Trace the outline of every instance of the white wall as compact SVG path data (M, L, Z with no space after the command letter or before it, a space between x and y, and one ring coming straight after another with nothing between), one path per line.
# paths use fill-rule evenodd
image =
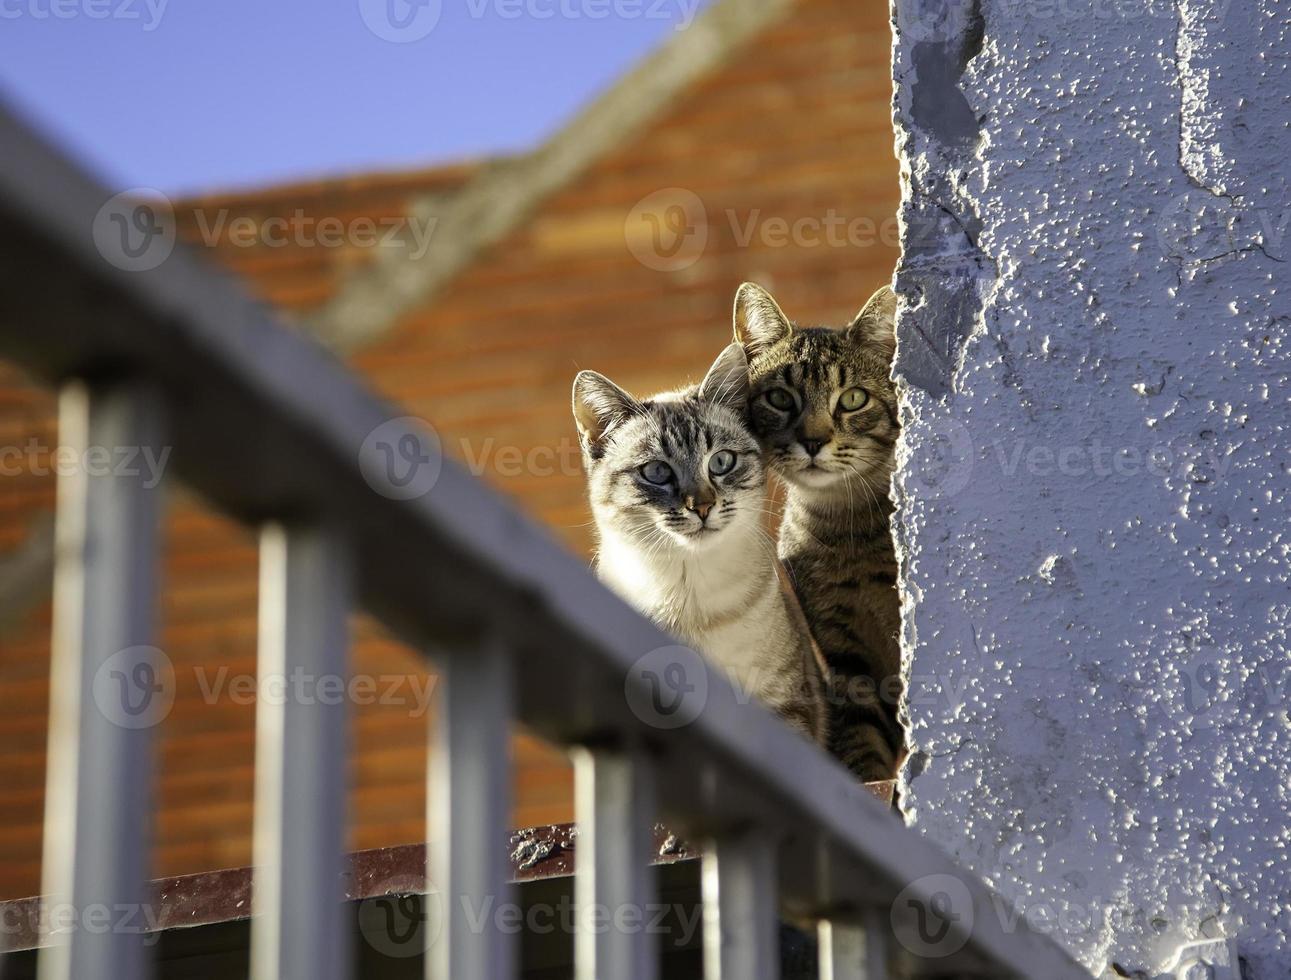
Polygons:
M1184 942L1234 936L1249 978L1287 978L1291 962L1291 690L1288 492L1291 446L1291 10L1279 0L895 0L898 133L908 173L903 210L906 251L897 286L909 304L899 327L905 430L899 491L913 759L906 772L908 820L984 877L1098 972L1114 962L1145 977L1165 973Z

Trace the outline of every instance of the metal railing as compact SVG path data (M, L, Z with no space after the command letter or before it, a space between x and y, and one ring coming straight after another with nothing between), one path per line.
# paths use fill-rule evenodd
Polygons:
M1088 977L1053 943L997 909L993 894L893 817L839 766L714 674L703 675L701 709L676 728L651 724L632 703L651 694L642 656L673 647L670 639L599 585L584 566L463 470L445 460L432 491L406 499L373 490L375 430L392 446L432 455L431 439L372 396L331 355L273 322L269 314L180 248L156 268L131 272L103 260L91 231L108 195L11 116L0 113L0 241L0 351L61 386L60 443L76 448L174 446L169 468L219 508L261 530L259 670L344 674L347 614L359 603L432 658L442 674L429 775L430 877L443 901L445 925L426 957L428 976L441 980L503 980L516 974L515 938L464 914L465 900L503 900L507 893L508 733L512 720L571 750L576 764L577 907L646 908L651 901L651 824L657 815L703 847L704 974L712 980L769 980L776 974L777 917L819 924L821 976L837 980L934 973L972 967L994 977ZM144 901L149 857L151 728L101 710L92 690L108 674L158 684L151 654L160 491L127 474L84 472L59 479L44 895L77 908ZM349 973L341 899L346 717L343 706L261 703L257 714L252 969L255 978L340 979ZM138 932L78 929L41 952L43 979L149 977L145 946ZM657 953L645 930L579 928L575 941L578 980L650 980L658 975ZM895 927L929 917L963 949L939 960L887 942ZM949 915L940 900L945 880L961 882L965 904Z

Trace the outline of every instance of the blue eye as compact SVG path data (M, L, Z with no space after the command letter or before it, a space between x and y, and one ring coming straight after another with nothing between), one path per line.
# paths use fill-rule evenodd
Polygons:
M771 406L782 411L792 411L796 406L796 401L791 392L784 388L779 387L770 389L766 392L764 397Z
M728 451L719 451L712 456L709 462L709 469L712 474L716 476L722 476L731 472L736 465L737 457L735 453Z
M641 467L640 471L643 477L649 482L656 485L666 485L674 480L674 473L669 465L660 461L651 461Z

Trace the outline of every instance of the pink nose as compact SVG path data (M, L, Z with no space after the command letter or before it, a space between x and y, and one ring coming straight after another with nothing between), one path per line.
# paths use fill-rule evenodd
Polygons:
M702 521L706 521L713 507L713 503L709 501L696 502L693 497L686 500L686 508L697 514Z

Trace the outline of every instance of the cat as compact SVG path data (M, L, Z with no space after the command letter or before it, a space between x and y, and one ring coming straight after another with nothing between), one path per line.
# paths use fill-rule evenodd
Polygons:
M895 389L890 377L895 345L896 296L888 286L878 291L845 329L802 328L792 324L769 293L748 282L739 289L735 303L735 333L750 361L750 423L765 451L771 471L787 488L778 547L830 672L830 751L864 782L894 779L904 751L904 731L898 714L901 691L899 634L900 614L889 488L899 427Z
M743 348L733 343L720 355L700 385L639 400L592 370L579 373L573 385L573 410L580 437L599 546L596 567L601 580L632 605L727 672L741 689L750 691L808 737L824 746L828 716L823 665L791 591L782 584L782 573L763 520L767 507L767 481L760 445L747 426L748 364Z

